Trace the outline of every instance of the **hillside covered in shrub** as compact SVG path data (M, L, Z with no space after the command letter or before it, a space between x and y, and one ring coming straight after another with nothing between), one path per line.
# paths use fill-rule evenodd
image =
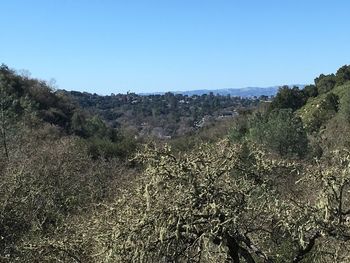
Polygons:
M179 97L169 94L158 97L144 97L133 94L102 97L84 93L75 93L53 90L47 82L22 76L3 64L0 69L0 124L1 132L0 157L0 262L9 262L106 262L196 262L273 263L350 262L350 83L350 66L343 66L335 74L318 76L314 85L299 88L281 87L273 99L246 100L211 95L196 97ZM180 119L188 114L192 124L206 115L221 116L229 109L236 110L239 114L218 120L189 133L165 140L150 137L140 139L131 124L150 120L167 122L177 112Z

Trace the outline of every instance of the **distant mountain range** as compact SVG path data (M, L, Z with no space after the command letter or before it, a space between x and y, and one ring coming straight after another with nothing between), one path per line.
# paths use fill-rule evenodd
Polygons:
M263 95L268 96L272 96L276 94L280 86L274 86L270 87L253 87L241 88L233 89L235 88L227 89L219 89L207 90L203 89L203 90L180 91L169 91L172 93L177 94L188 95L188 96L208 94L212 92L215 95L228 95L233 96L248 97L252 97L256 96L258 97ZM163 95L167 92L155 92L153 93L140 93L140 95ZM297 86L304 89L305 85L295 84L297 85L289 85L289 87Z

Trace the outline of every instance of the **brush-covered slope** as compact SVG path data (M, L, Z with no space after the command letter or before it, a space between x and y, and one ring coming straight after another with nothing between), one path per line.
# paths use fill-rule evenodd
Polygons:
M309 132L313 132L317 131L321 128L330 120L340 114L339 112L340 108L343 108L347 105L341 105L343 100L349 95L350 91L350 82L345 83L345 84L337 86L330 90L325 93L319 95L315 97L309 99L303 107L296 112L302 119L305 127Z

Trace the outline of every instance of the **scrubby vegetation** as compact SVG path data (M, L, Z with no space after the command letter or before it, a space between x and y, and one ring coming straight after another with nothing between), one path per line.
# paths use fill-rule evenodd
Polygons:
M162 96L115 95L105 97L82 93L71 93L54 90L46 82L21 76L3 64L0 69L0 140L0 262L235 262L260 263L267 262L350 262L350 256L350 66L343 66L335 74L318 76L313 84L302 89L282 87L272 100L244 99L214 96L186 97L170 94ZM180 129L177 125L187 118L193 125L207 115L219 117L180 136L165 141L145 136L140 139L140 131L131 124L162 120L164 129ZM239 113L227 118L223 117L228 109Z

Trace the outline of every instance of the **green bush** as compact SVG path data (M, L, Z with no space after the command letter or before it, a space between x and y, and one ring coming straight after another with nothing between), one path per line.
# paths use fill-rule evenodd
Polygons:
M84 141L88 148L88 153L92 158L96 159L100 157L109 159L113 158L117 158L125 160L130 157L136 151L137 147L137 143L132 135L123 134L118 137L117 141L111 141L110 139L106 138L93 137L85 140Z
M291 109L294 111L300 108L305 104L307 100L307 96L305 94L303 90L301 90L297 87L290 88L287 86L282 86L278 91L278 92L272 101L270 105L270 110L279 109Z
M260 115L256 115L251 119L248 137L252 140L264 145L280 155L296 155L302 158L307 153L308 147L308 142L307 135L302 123L301 119L293 114L292 110L288 109L274 110L266 116Z
M325 75L321 74L318 78L315 79L315 83L317 88L318 94L323 94L328 92L332 90L336 85L336 78L334 74L329 75Z

